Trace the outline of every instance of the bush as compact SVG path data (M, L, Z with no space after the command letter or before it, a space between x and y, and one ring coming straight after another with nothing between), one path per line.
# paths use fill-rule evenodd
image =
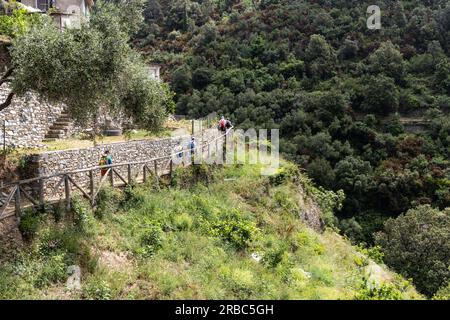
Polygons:
M96 217L101 219L106 215L114 214L117 210L119 205L122 200L121 192L117 190L110 187L105 187L100 190L98 194L97 201L97 206L95 212Z
M232 245L238 250L243 249L249 246L253 240L257 237L258 230L254 223L250 221L242 219L240 215L236 210L233 213L219 221L212 223L209 229L209 233L214 236L217 236L228 242Z
M144 189L138 187L136 188L129 185L127 185L124 190L122 204L123 207L127 208L138 207L145 203L146 199L146 195L144 191Z
M285 246L283 245L278 245L278 246L271 248L265 252L262 260L265 265L271 268L273 268L277 267L280 263L288 258L288 254Z
M450 300L450 282L448 282L448 284L439 289L433 297L433 300Z
M84 299L95 300L110 300L111 298L111 290L108 284L108 283L103 280L96 278L92 278L88 280L87 284L84 285L82 291L82 295Z
M450 279L450 270L449 266L450 256L450 210L440 211L429 206L425 205L409 210L405 215L401 215L396 219L390 219L385 223L384 231L376 234L376 244L380 245L385 256L385 262L408 278L412 278L417 288L426 295L431 296Z
M27 211L21 218L19 226L19 229L22 234L23 237L27 240L32 240L35 236L37 232L42 221L42 217L37 214L31 211Z
M269 176L269 181L272 185L277 186L282 184L286 182L287 181L297 181L300 174L299 168L295 165L291 163L283 165L281 168L278 169L274 175Z
M44 261L42 269L41 269L35 282L36 287L42 287L65 280L67 276L66 272L65 255L64 253L59 253L50 256Z
M383 258L384 258L384 254L382 251L380 246L376 246L367 248L365 248L361 245L360 244L357 248L359 252L360 252L368 257L378 264L382 264L384 263Z
M90 211L91 209L87 207L85 203L78 198L73 198L72 203L73 222L75 227L77 231L84 233L88 232L91 226L92 221L91 220L92 216Z
M9 36L10 37L16 37L21 35L27 32L32 26L40 23L44 19L38 14L30 14L24 9L16 9L12 11L12 15L6 15L4 14L0 15L0 34Z
M182 214L175 216L174 221L175 226L177 230L189 230L192 228L193 222L193 221L190 215L186 213L182 213Z
M141 234L140 239L141 248L139 248L138 254L144 257L152 257L162 246L164 239L164 232L159 224L152 224L145 227Z
M355 296L355 300L402 300L402 294L393 284L384 283L377 285L367 285L367 279L363 278L363 283Z

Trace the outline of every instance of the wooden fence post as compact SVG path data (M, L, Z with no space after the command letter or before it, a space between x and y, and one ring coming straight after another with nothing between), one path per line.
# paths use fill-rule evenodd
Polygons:
M128 164L127 166L128 180L128 184L131 185L132 183L132 177L131 168L131 164Z
M91 206L94 206L95 202L95 189L94 178L94 174L93 170L90 170L89 172L90 186L91 204Z
M41 208L42 209L43 209L45 204L44 187L44 179L40 179L39 182L39 204Z
M21 215L21 200L20 189L20 185L18 185L16 186L15 197L15 209L16 217L20 219Z
M71 192L69 180L69 176L67 175L68 174L64 175L65 195L66 205L66 209L69 210L71 209Z
M147 181L147 166L148 165L144 164L143 169L143 182L146 183Z
M155 177L157 185L159 185L159 180L158 171L157 160L154 160L154 165Z
M111 187L114 187L114 168L111 167L110 170L110 181Z
M169 169L170 179L172 182L173 170L173 160L171 157L169 164Z

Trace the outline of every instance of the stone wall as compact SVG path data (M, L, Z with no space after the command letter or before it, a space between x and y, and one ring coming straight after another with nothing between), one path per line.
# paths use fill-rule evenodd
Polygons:
M2 147L4 139L6 139L6 145L10 147L37 147L42 145L42 141L47 133L49 128L56 120L64 109L63 105L54 105L40 102L36 95L28 93L21 97L14 97L10 106L0 112L0 144ZM5 100L10 91L7 85L3 85L0 89L0 102ZM3 135L3 128L4 120L6 125L6 136Z
M176 137L154 140L143 140L100 145L96 147L81 149L48 152L34 155L31 158L29 165L36 168L35 176L48 176L57 173L74 171L98 166L99 160L105 150L109 150L113 160L113 164L144 161L173 154L181 148L187 149L190 136ZM45 182L44 188L46 196L59 196L63 194L64 190L64 186L63 182L56 190L56 193L52 194L54 190L61 178L51 178ZM211 141L221 134L217 129L208 129L195 135L198 146L203 142ZM72 175L76 182L84 188L89 188L89 173L81 173ZM132 165L132 172L133 176L142 175L142 165ZM162 170L167 169L168 159L158 161L158 170ZM119 173L126 179L127 177L127 167L118 168ZM99 183L101 177L98 169L95 173L95 183ZM118 177L116 177L116 181L120 181Z

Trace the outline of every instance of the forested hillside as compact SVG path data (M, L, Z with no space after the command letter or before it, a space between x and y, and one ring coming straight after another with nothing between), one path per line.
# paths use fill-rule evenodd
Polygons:
M385 221L426 203L440 210L450 206L450 58L450 3L445 0L421 1L380 1L338 0L301 1L297 0L214 1L148 0L145 11L145 25L136 36L135 43L150 59L163 65L164 76L176 93L177 113L198 117L216 111L229 117L241 128L280 128L281 149L285 156L301 165L317 184L333 190L344 190L346 197L336 225L356 242L374 243L374 232L381 230ZM382 29L370 31L366 25L368 5L380 5ZM438 282L442 285L450 275L444 272ZM408 128L408 123L421 123L419 128Z
M368 1L172 1L149 0L145 13L145 25L135 41L155 61L162 63L176 96L178 113L199 116L215 111L226 114L241 127L280 128L282 139L281 150L290 158L301 164L315 181L325 187L345 191L347 198L340 214L342 227L357 240L372 242L372 234L388 216L395 216L419 204L431 204L442 209L450 205L449 137L450 87L450 7L447 1L380 1L382 30L369 30L366 25ZM402 124L404 119L430 120L429 125L416 134L406 132Z
M409 282L379 263L379 251L357 249L331 229L322 232L313 221L332 215L332 208L339 205L339 198L335 193L318 190L293 164L283 163L282 168L272 177L260 176L261 166L239 165L223 168L203 165L177 168L169 186L167 179L149 179L146 185L128 187L124 190L106 188L101 191L98 206L94 211L82 198L74 201L73 210L66 212L60 205L46 206L45 214L29 212L21 219L20 229L27 243L21 250L8 255L0 249L0 299L217 299L423 299ZM80 266L81 278L78 290L66 290L67 266ZM299 219L300 212L309 211L309 221Z

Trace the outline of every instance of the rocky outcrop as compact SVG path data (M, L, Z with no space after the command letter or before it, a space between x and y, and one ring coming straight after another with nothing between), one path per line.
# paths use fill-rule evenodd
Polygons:
M300 218L311 228L317 232L321 232L325 229L325 225L321 216L321 210L317 204L311 199L305 195L304 191L301 187L300 194L303 196L300 196L299 202L300 214Z

